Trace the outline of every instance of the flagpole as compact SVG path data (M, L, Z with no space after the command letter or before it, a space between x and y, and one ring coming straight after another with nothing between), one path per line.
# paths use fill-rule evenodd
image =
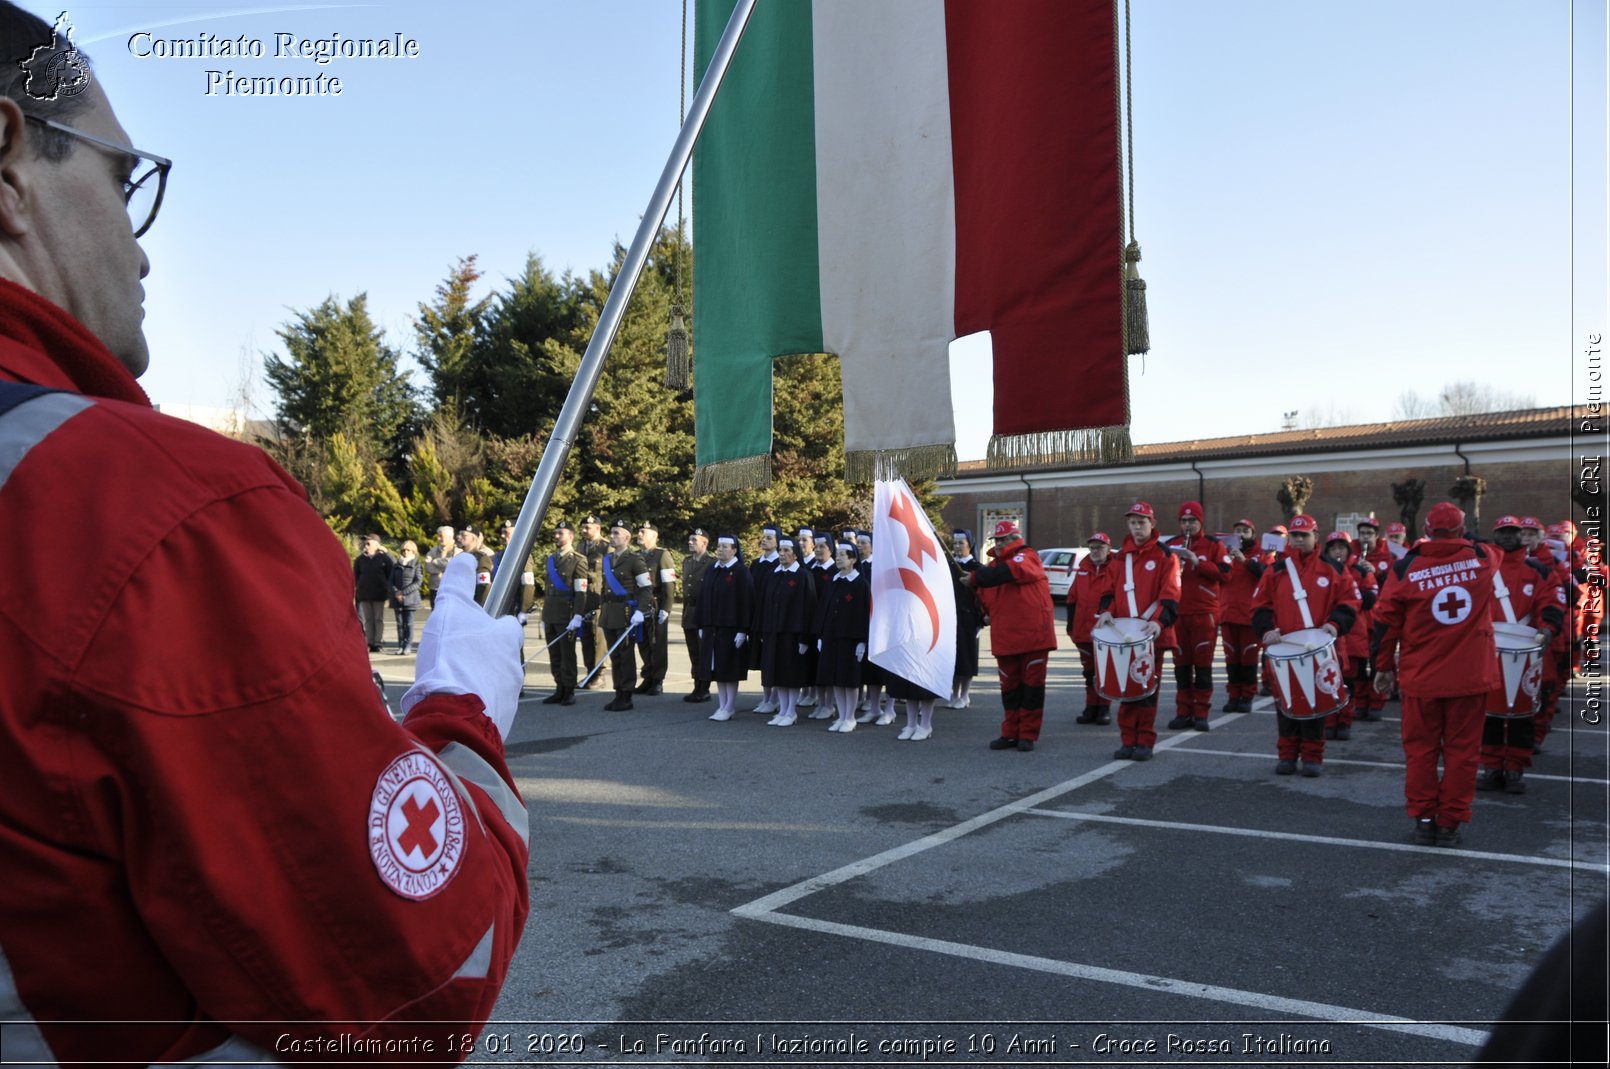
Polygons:
M612 287L525 498L502 560L509 563L496 571L485 605L489 615L500 616L510 611L522 564L532 552L538 531L599 380L606 357L691 154L698 135L754 7L755 0L738 0L692 101L688 113L615 282Z

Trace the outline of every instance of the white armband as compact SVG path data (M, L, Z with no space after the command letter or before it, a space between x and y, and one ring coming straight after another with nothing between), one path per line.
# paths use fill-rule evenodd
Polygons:
M652 580L646 571L635 575L635 584L640 588L647 588L652 586Z
M535 584L534 573L530 572L523 572L521 578L521 586L534 586Z
M662 584L668 584L676 582L677 578L677 574L674 569L661 569L659 572L659 579Z
M575 578L574 583L576 591L585 592L588 588L588 582L585 576Z

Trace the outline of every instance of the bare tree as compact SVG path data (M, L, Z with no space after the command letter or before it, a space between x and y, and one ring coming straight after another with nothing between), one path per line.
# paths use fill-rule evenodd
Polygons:
M1288 477L1282 481L1280 488L1276 493L1277 500L1285 511L1287 522L1296 515L1304 511L1313 491L1313 481L1309 476L1298 475Z
M1467 515L1466 526L1467 532L1480 531L1480 507L1486 488L1486 482L1484 478L1474 475L1462 475L1455 480L1449 490L1449 495Z
M1405 420L1466 415L1537 407L1535 396L1518 394L1499 389L1490 384L1469 380L1463 380L1445 385L1438 393L1435 399L1424 398L1412 390L1401 392L1394 403L1393 420Z
M1440 414L1436 403L1421 397L1416 391L1410 390L1400 393L1394 404L1392 417L1394 421L1403 421L1435 417Z
M1392 496L1400 511L1400 520L1411 534L1417 530L1417 515L1424 498L1425 481L1408 475L1403 483L1392 483Z

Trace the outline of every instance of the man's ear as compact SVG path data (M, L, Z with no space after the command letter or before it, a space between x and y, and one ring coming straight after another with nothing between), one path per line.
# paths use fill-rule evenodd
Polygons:
M32 182L39 157L29 140L24 113L13 98L0 95L0 233L12 238L17 238L28 232L31 226L28 211L32 197Z

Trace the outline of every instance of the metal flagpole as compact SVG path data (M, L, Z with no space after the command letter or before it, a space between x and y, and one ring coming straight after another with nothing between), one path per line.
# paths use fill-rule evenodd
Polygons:
M524 501L503 559L515 563L497 570L484 606L491 615L502 616L511 610L521 567L532 551L538 531L596 387L609 350L676 189L708 112L754 7L755 0L738 0L692 101L690 109L602 311Z

